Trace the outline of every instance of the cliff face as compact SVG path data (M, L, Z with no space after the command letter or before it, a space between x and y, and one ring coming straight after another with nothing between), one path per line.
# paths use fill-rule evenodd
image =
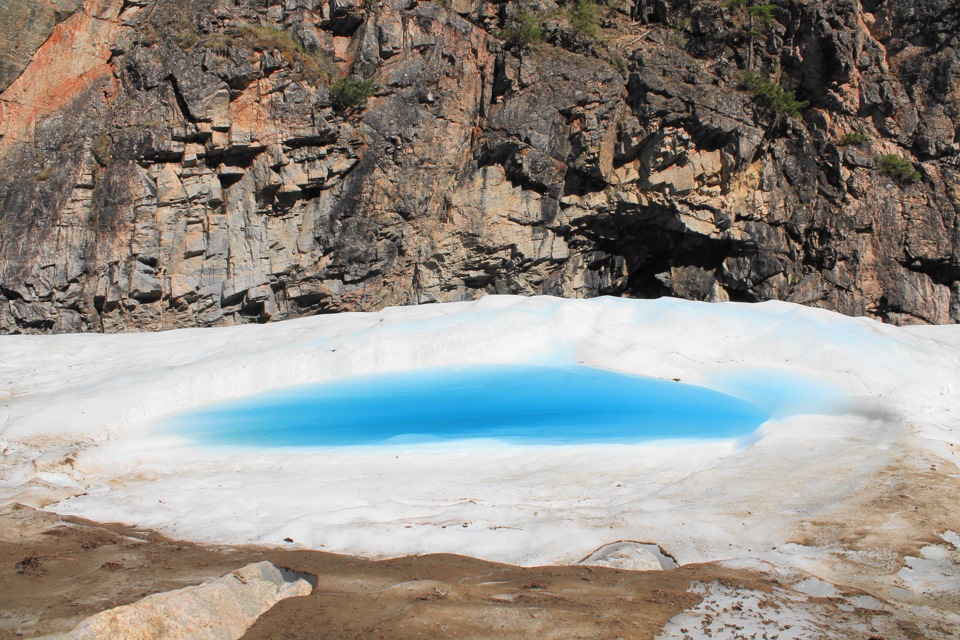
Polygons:
M27 66L32 55L49 37L58 23L72 15L81 4L82 0L5 0L0 6L0 47L0 91L5 90Z
M960 121L960 10L949 0L828 1L812 3L778 0L775 9L745 1L650 0L596 7L543 1L516 5L468 0L363 2L359 0L16 0L0 9L0 328L22 332L154 329L273 320L305 314L474 298L485 293L676 296L706 300L788 300L898 323L960 321L958 125Z

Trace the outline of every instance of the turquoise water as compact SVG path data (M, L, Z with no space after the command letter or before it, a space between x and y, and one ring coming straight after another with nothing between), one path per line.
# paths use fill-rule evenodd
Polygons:
M734 438L748 435L770 417L768 411L753 403L701 387L581 366L554 367L514 365L435 369L345 379L256 395L239 401L206 407L171 418L167 428L201 443L258 446L335 446L487 439L532 444L634 443L652 440L684 438Z

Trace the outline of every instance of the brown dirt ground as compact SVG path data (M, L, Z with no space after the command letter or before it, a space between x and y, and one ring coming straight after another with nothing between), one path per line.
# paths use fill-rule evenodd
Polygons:
M67 631L85 617L105 609L133 602L147 595L199 583L255 561L269 560L279 566L316 576L317 586L311 596L284 600L267 613L247 632L245 639L313 639L534 638L644 639L654 637L670 617L699 601L686 591L694 580L730 582L763 591L770 584L761 576L708 564L686 566L673 571L647 573L583 567L550 567L522 568L453 555L428 555L376 561L313 551L252 547L214 547L172 540L154 532L57 515L19 506L0 509L0 639L25 638Z
M662 572L636 572L580 566L517 567L453 555L427 555L375 561L321 552L270 547L206 545L174 540L151 531L115 524L102 524L16 505L0 507L0 640L67 632L89 615L157 593L201 583L256 561L268 560L281 567L316 577L313 595L281 601L250 628L244 638L261 640L440 639L653 639L671 617L698 604L700 596L687 592L694 581L725 584L770 594L778 584L772 574L736 570L709 563ZM960 468L915 450L881 471L850 501L797 526L795 544L819 549L823 574L851 594L868 593L884 599L907 555L916 556L924 545L942 543L938 532L960 529L960 516L953 505L960 488ZM854 618L864 630L848 637L893 640L956 637L942 612L960 612L960 600L950 591L914 594L920 618L905 610L841 612L829 599L814 599L835 630L841 630ZM867 565L857 553L867 553Z

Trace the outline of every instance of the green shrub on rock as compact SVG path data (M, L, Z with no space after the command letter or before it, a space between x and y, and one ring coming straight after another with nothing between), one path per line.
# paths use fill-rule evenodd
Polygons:
M740 77L741 87L751 92L754 98L776 115L784 115L798 119L802 114L802 110L809 106L809 102L797 100L794 92L785 90L776 82L759 74L752 70L745 70Z
M596 37L599 31L599 20L597 3L592 0L577 0L574 6L569 11L569 23L574 32L591 37Z
M354 80L347 77L342 77L332 83L330 87L330 94L334 107L344 111L356 109L365 106L368 99L374 95L372 87L373 83L372 79L362 80Z
M502 38L509 44L517 46L527 46L539 43L543 40L543 33L539 22L536 17L524 8L520 7L508 21L504 29L499 35Z
M756 5L747 7L748 14L752 17L758 18L768 25L772 25L775 21L775 13L780 8L773 4L767 4L763 5Z
M920 179L921 175L916 169L912 162L896 154L887 154L877 157L878 168L900 182L911 183Z
M869 136L859 131L854 130L846 133L837 141L837 145L840 146L856 145L865 143L869 140Z

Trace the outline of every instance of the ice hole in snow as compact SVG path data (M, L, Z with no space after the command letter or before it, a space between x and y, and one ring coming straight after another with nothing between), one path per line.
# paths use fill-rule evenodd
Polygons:
M260 394L228 403L206 406L169 418L167 428L199 443L263 447L368 445L481 439L530 444L629 443L675 439L738 438L749 434L770 417L767 410L749 401L698 386L584 366L489 365L474 367L448 367L343 379Z

